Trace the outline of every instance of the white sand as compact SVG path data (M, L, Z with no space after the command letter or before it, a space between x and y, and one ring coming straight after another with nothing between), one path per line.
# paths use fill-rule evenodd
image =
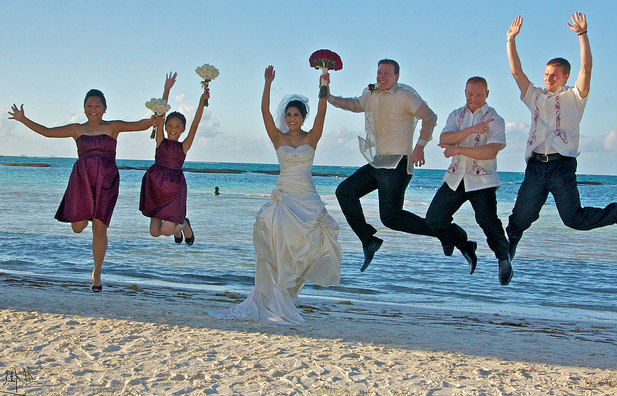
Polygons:
M84 285L72 282L46 281L0 274L0 391L9 391L10 382L3 383L14 367L22 377L26 369L33 379L17 389L21 394L34 395L451 395L617 395L617 329L613 325L518 318L399 307L300 299L307 325L302 327L281 327L211 318L206 313L238 302L233 295L217 296L213 292L168 290L157 287L133 292L124 285L106 285L102 294L89 293Z

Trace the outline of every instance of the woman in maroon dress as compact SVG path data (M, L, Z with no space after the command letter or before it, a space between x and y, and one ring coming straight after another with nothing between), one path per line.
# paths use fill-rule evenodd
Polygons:
M184 141L179 141L180 135L184 132L186 125L186 118L181 113L173 112L168 115L163 126L163 117L158 119L156 131L156 146L155 163L151 166L143 177L141 191L139 208L146 217L150 217L150 234L155 237L162 235L169 236L174 234L176 243L182 243L183 237L188 245L192 245L195 238L189 220L186 215L187 187L182 168L186 155L193 143L198 126L203 114L205 102L210 97L208 87L206 83L198 105L195 116L191 125L188 135ZM177 73L169 73L166 77L164 88L163 99L167 100L172 86L174 85ZM163 127L168 131L165 139Z
M47 137L57 138L72 137L76 142L78 150L78 159L74 165L67 188L55 218L63 222L70 222L75 233L81 233L91 220L93 234L92 247L94 266L91 277L93 291L98 292L102 291L101 274L102 266L107 248L107 231L118 196L119 182L119 173L115 162L116 140L120 132L141 131L149 128L154 122L154 118L140 120L135 122L116 121L106 121L101 118L107 109L105 97L101 91L92 88L86 95L84 102L84 109L88 121L82 124L71 124L50 128L37 123L26 117L23 105L19 108L13 103L9 118L17 120L35 132Z

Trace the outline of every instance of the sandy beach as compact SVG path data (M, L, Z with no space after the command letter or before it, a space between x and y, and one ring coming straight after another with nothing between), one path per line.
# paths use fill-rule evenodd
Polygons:
M283 327L211 318L207 312L228 307L244 298L235 294L106 283L104 293L95 294L88 291L85 284L70 281L48 280L19 275L0 274L0 371L3 375L0 394L15 392L14 378L18 380L17 394L30 395L456 395L617 395L617 328L607 324L507 317L495 314L483 314L301 298L300 303L307 325L299 327Z

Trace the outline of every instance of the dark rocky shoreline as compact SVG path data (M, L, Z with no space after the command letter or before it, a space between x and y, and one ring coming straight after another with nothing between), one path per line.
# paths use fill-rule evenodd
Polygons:
M281 172L278 170L261 170L249 171L234 169L218 169L208 168L204 169L190 168L183 168L183 171L187 172L204 173L214 173L237 174L247 173L247 172L268 174L277 175ZM2 163L1 166L9 166L32 167L50 167L50 164L38 163ZM312 172L313 176L328 177L339 177L344 178L348 175L334 173ZM118 169L125 170L135 170L146 171L149 167L140 167L118 166Z
M259 170L249 171L234 169L218 169L208 168L204 169L190 168L183 168L183 171L187 172L204 173L215 173L236 174L240 174L249 172L254 173L258 173L274 175L278 175L281 171L277 170ZM10 166L33 167L50 167L50 164L38 163L2 163L1 166ZM333 177L346 178L348 175L335 173L312 172L312 176L325 177ZM119 166L118 169L127 170L135 170L146 171L149 167L139 167ZM578 185L603 185L603 183L595 181L578 181Z

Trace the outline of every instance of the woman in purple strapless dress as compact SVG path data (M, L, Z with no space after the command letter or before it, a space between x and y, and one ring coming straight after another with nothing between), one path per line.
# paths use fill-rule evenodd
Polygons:
M205 102L209 97L209 88L205 85L192 123L185 141L179 142L180 135L184 132L186 125L186 118L180 112L173 112L168 115L163 126L163 116L157 122L155 139L156 143L155 163L148 169L143 178L142 182L139 208L143 215L151 218L150 225L150 234L155 237L162 235L169 236L174 235L176 243L182 243L184 234L184 239L188 245L192 245L195 238L189 220L186 215L187 187L182 168L186 155L193 143L198 126L203 114ZM163 99L167 100L172 86L174 85L177 73L169 73L166 77L164 88ZM168 131L165 139L163 127Z
M119 173L115 162L116 140L120 132L139 131L145 130L154 124L154 119L143 119L135 122L115 121L105 121L101 118L107 109L105 97L101 91L92 88L86 95L84 102L84 109L88 121L82 124L71 124L50 128L41 125L26 117L23 106L19 107L13 104L9 118L17 120L35 132L47 137L57 138L70 137L75 139L78 150L78 159L74 165L66 191L56 214L55 218L63 222L70 222L75 233L81 233L91 220L93 233L92 247L94 266L91 277L93 291L98 292L102 291L101 274L102 266L107 248L107 232L118 195L119 183Z

